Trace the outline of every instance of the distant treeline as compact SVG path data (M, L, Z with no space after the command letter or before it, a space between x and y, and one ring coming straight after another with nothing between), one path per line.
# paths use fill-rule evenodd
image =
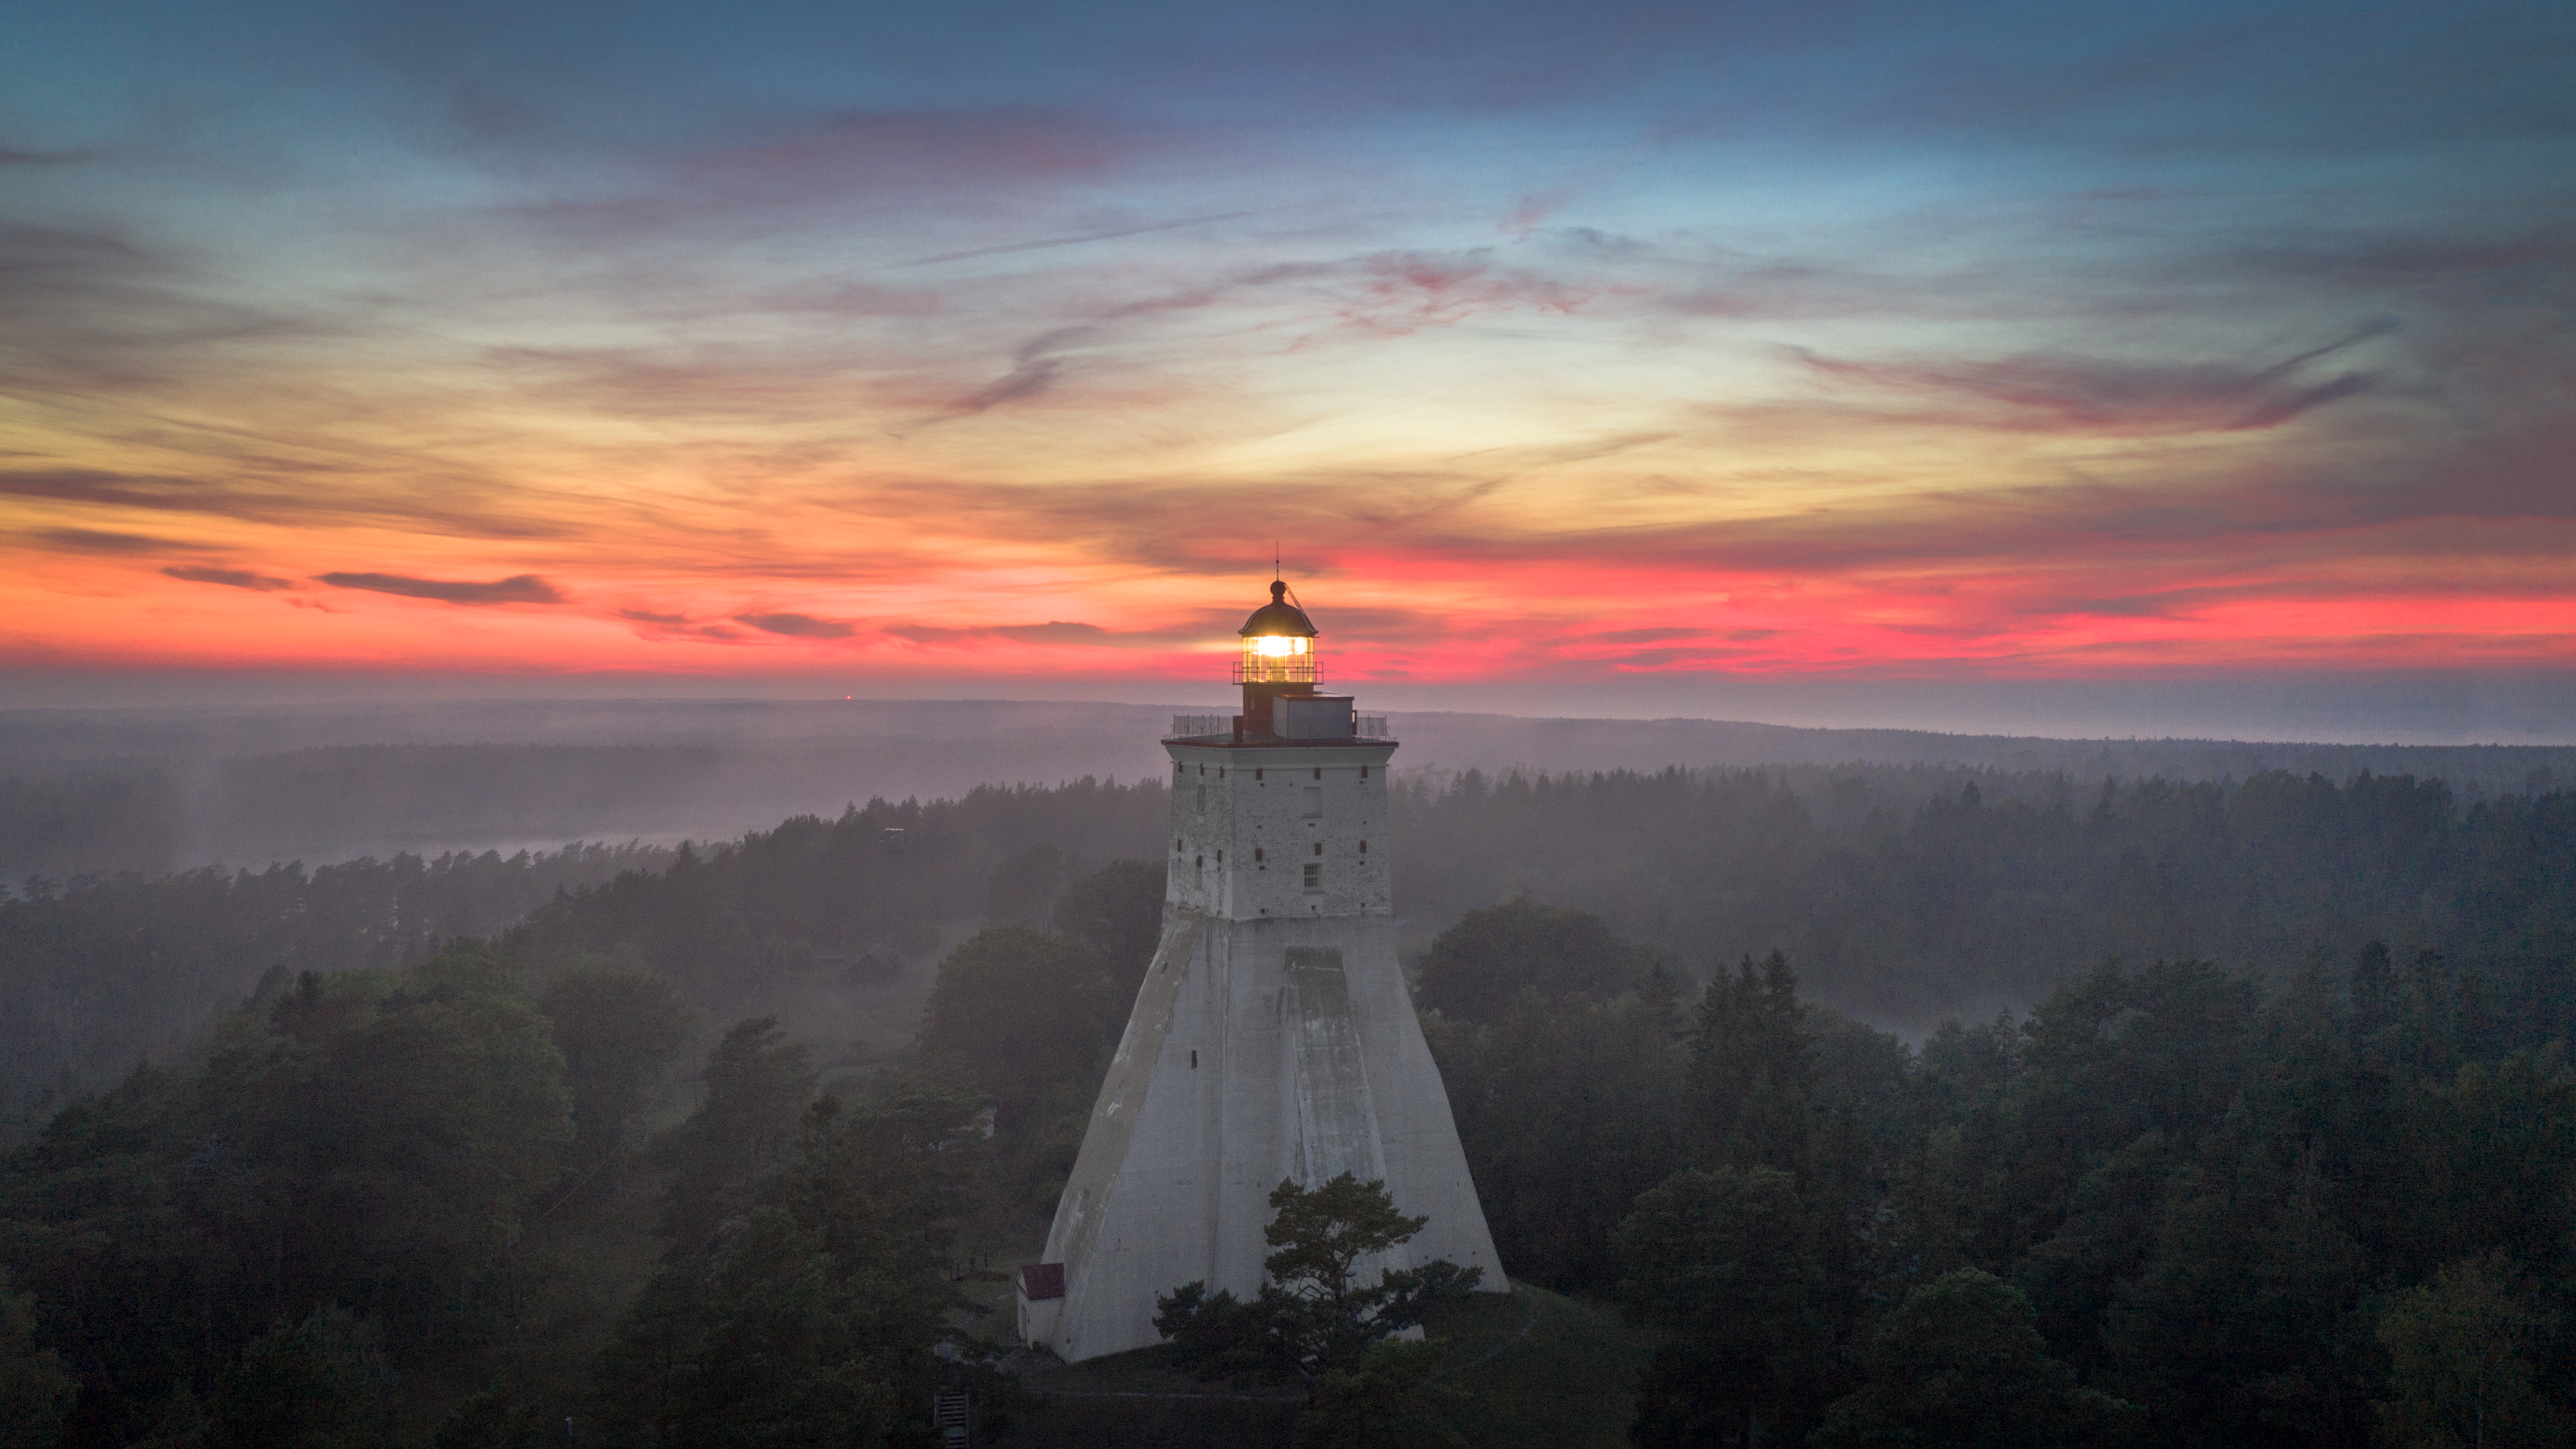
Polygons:
M232 866L541 845L576 839L720 839L863 799L956 798L978 784L1156 777L1163 765L1153 737L1168 716L1137 706L987 702L740 702L535 704L201 716L140 711L0 711L0 880ZM1594 720L1416 712L1397 717L1398 771L1446 776L1471 765L1527 772L1757 768L1818 779L1852 767L2098 781L2236 782L2268 774L2440 778L2463 805L2502 795L2537 795L2576 784L2576 746L2363 745L2178 739L2046 739L1883 729L1809 729L1713 720Z
M1913 1028L2026 1004L2107 957L2214 960L2236 969L2284 976L2315 946L2342 955L2373 939L2477 966L2505 1011L2565 1011L2543 981L2576 947L2576 796L2496 797L2460 811L2442 783L2366 776L2347 783L2269 774L2240 784L2080 786L2062 777L1849 766L1839 770L1624 773L1399 782L1392 805L1397 899L1426 936L1465 912L1523 892L1597 913L1622 933L1672 951L1697 976L1746 951L1790 951L1815 998L1860 1017ZM1082 784L1051 790L980 791L951 806L873 804L834 821L798 820L650 876L632 876L545 907L508 940L514 951L596 953L664 972L719 1011L780 970L920 936L931 923L971 918L1039 923L1052 893L1079 868L1122 856L1158 859L1165 807L1162 786Z
M2576 951L2576 794L2489 798L2461 811L2442 782L2363 776L2347 783L2270 773L2238 784L2084 786L2063 776L1845 767L1832 770L1484 777L1473 770L1441 784L1399 785L1394 802L1396 897L1406 914L1438 924L1517 892L1598 913L1622 933L1672 950L1701 973L1744 952L1788 951L1813 997L1854 1015L1913 1030L2039 1000L2059 981L2105 960L2202 959L2282 979L2317 945L2340 958L2376 938L2405 954L2428 948L2481 971L2504 1011L2547 1014L2563 1034L2570 1004L2547 981Z
M45 776L0 778L0 882L14 888L29 874L60 880L84 874L163 874L182 864L221 862L241 867L477 842L544 841L667 833L671 795L703 786L718 768L718 751L701 746L583 746L519 744L330 746L191 763L144 761L84 766Z
M40 1125L60 1104L103 1086L142 1058L165 1059L272 970L325 973L397 966L426 957L445 939L489 936L565 890L667 862L668 850L576 844L556 852L369 859L307 871L296 865L236 874L210 869L150 879L135 875L26 883L16 898L0 901L0 1143Z
M940 922L1039 919L1080 862L1154 854L1168 810L1162 785L1110 786L1087 780L1052 789L980 789L957 801L874 803L829 822L807 817L703 851L577 845L555 853L368 860L324 867L34 881L0 905L0 1142L40 1124L62 1100L103 1086L141 1057L168 1058L220 1007L248 993L271 967L324 973L418 961L452 938L503 936L513 954L552 962L598 957L653 971L680 985L720 1020L776 979L884 946L893 957L930 951Z
M175 863L187 816L184 797L164 767L145 765L128 768L92 767L44 778L0 777L0 889L19 888L23 877L61 878L134 872L151 875L167 873Z

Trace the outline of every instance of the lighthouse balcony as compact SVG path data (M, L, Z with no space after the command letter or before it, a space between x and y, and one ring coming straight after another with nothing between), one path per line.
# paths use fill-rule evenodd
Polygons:
M1343 741L1378 743L1391 742L1387 717L1356 714L1347 697L1289 697L1274 701L1268 729L1242 715L1182 714L1173 716L1169 739L1175 742L1209 744L1310 744Z

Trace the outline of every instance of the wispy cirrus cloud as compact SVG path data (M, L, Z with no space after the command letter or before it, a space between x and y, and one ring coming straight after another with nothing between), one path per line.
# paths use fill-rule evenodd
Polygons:
M1051 621L1041 624L949 627L921 625L886 626L882 633L919 644L948 644L982 640L1001 640L1024 643L1062 645L1105 645L1127 641L1100 626L1081 622Z
M42 151L0 146L0 167L43 167L69 165L97 159L101 153L94 150L77 149Z
M229 513L240 502L230 488L203 479L122 474L83 468L47 468L43 469L0 470L0 495L118 508L166 512Z
M164 552L202 551L204 545L121 531L68 527L32 529L22 536L49 548L92 554L131 555Z
M211 584L259 592L270 592L286 590L295 587L290 580L263 575L252 570L205 566L170 566L160 571L167 576L184 581Z
M612 611L612 617L635 626L637 637L653 641L680 640L722 643L739 642L745 638L743 633L720 622L700 622L685 614L632 608L623 608Z
M856 627L848 623L790 612L736 615L737 620L763 632L786 637L808 639L848 639L857 632Z
M332 572L317 576L319 581L336 588L373 592L472 606L515 604L558 604L566 601L563 593L537 575L520 575L488 582L429 579L373 572Z
M966 260L1083 245L1155 233L1186 229L1246 218L1257 214L1249 211L1235 211L1140 224L1119 228L1044 239L994 244L922 257L893 264L896 269L928 266Z
M2397 330L2393 319L2375 319L2334 342L2263 365L2146 363L2059 355L2036 355L1992 361L1866 362L1830 358L1800 349L1793 353L1816 374L1833 381L1860 385L1884 396L1990 405L1950 415L1960 423L2021 429L2131 435L2194 431L2254 431L2278 427L2331 403L2371 391L2385 380L2379 371L2346 371L2304 382L2298 375L2308 365Z
M1065 365L1065 354L1073 347L1098 335L1095 328L1086 325L1054 329L1022 345L1013 356L1013 365L1007 374L927 419L921 425L973 416L1000 405L1031 399L1050 389Z

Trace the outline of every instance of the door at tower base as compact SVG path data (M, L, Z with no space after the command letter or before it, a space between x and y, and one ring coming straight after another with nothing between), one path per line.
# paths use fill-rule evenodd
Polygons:
M1383 915L1225 919L1176 901L1101 1093L1046 1244L1045 1264L1062 1266L1062 1297L1032 1301L1024 1278L1020 1299L1022 1338L1072 1361L1154 1344L1155 1297L1193 1280L1250 1299L1262 1285L1270 1193L1283 1178L1314 1188L1343 1172L1384 1183L1400 1211L1430 1219L1415 1238L1359 1269L1363 1277L1440 1259L1483 1270L1483 1290L1508 1291L1464 1158L1446 1096L1397 966L1393 918Z

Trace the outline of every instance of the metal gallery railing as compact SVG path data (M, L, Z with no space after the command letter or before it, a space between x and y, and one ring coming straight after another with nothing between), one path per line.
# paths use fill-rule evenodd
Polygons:
M1303 656L1259 657L1239 660L1233 665L1232 677L1234 684L1269 683L1312 684L1321 682L1317 662L1312 655Z

